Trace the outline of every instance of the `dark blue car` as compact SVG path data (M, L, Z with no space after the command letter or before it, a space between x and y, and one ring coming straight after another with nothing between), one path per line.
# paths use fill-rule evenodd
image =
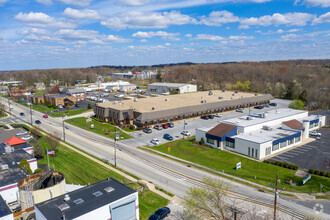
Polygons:
M171 211L170 212L170 208L166 207L165 207L158 209L155 213L148 218L148 220L161 220L168 216L169 215Z
M40 120L36 120L35 123L36 124L41 124L41 121Z
M22 112L19 114L22 116L26 115Z
M173 137L169 134L164 134L163 137L164 139L169 140L173 140Z

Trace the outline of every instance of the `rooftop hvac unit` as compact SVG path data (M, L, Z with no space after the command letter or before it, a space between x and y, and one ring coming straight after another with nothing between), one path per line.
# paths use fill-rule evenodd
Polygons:
M165 99L165 101L168 101L168 99Z
M5 153L9 154L10 153L14 151L14 150L15 149L10 146L6 146L5 149Z
M1 166L1 170L8 170L9 169L8 164L2 164Z
M235 96L234 92L232 95L233 96Z
M206 100L201 100L201 103L206 103Z
M263 130L266 130L271 131L272 129L272 127L265 125L264 127L263 125Z
M246 119L247 120L252 120L252 117L247 116Z
M221 96L217 97L220 99L223 99L223 97Z
M138 102L138 99L136 98L135 97L134 102Z
M64 197L64 201L66 202L70 201L70 197L67 193Z
M154 106L153 108L152 106L152 110L155 110Z

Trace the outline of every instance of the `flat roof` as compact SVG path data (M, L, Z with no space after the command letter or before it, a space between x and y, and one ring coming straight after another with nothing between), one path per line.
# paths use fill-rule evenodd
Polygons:
M64 195L59 196L49 200L39 203L35 205L38 209L47 219L62 220L63 214L61 213L65 212L65 217L68 219L73 219L90 212L101 207L109 204L136 192L136 191L120 182L112 178L109 178L93 184L67 193L71 199L67 202L64 201ZM62 211L61 212L59 206L63 204L66 204L70 207ZM79 204L72 202L80 198L84 201ZM106 192L105 189L108 187L112 187L114 189L110 192ZM92 194L98 191L99 191L103 194L96 196Z
M247 116L246 116L235 118L224 120L223 123L233 124L234 125L242 127L246 127L275 120L303 113L307 113L307 111L291 109L289 108L280 108L282 109L273 110L269 110L265 112L265 118L252 117L258 115L249 116L249 120L247 120Z
M176 83L165 83L167 82L161 83L158 82L150 84L147 86L159 86L172 87L176 87L174 88L185 86L187 86L185 85L189 86L193 84ZM195 84L194 86L196 86Z
M297 131L293 131L281 129L279 126L278 128L274 128L271 130L262 130L264 129L256 130L251 132L241 133L232 137L233 138L241 139L256 143L260 143L259 144L267 142L272 141L297 133Z
M227 91L223 92L220 90L214 90L212 95L208 95L209 91L179 94L174 95L162 96L155 97L147 96L144 98L138 98L137 103L133 100L126 100L110 102L102 103L97 104L97 106L105 108L110 108L118 110L124 110L133 109L138 112L142 113L147 112L163 111L164 110L175 109L184 107L201 106L205 105L205 103L202 103L202 100L206 100L206 104L214 103L218 103L226 101L237 100L247 98L257 97L264 96L263 94L258 94L256 97L254 93L247 93L243 92L235 93L232 91ZM223 99L219 99L220 96ZM154 110L151 109L154 108Z

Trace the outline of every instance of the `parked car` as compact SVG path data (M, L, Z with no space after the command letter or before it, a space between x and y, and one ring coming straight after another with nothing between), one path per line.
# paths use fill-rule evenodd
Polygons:
M156 138L152 138L151 141L152 144L157 145L161 144L161 142Z
M48 115L46 114L42 116L44 117L42 118L48 118Z
M36 120L35 123L36 124L41 124L41 121L40 120Z
M22 112L19 114L22 116L26 115Z
M157 210L157 211L148 218L148 220L161 220L168 216L171 213L170 208L166 207L164 207Z
M321 133L320 133L316 131L311 131L308 133L312 136L317 136L317 137L321 136Z
M214 115L208 115L209 120L210 119L214 119Z
M28 134L28 132L26 131L21 131L17 133L16 132L16 136L20 136Z
M123 98L124 96L124 94L117 94L113 97L118 98Z
M27 135L23 137L20 138L26 141L32 139L33 139L33 137L29 135Z
M206 114L205 116L201 116L201 119L208 120L209 118Z
M163 138L167 140L173 140L173 138L169 133L168 135L167 133L163 135Z
M236 108L236 112L244 113L242 112L244 112L243 109L239 109L241 108L237 109Z
M186 131L182 131L181 134L185 136L191 136L191 133L189 131L185 130Z
M173 128L174 126L175 125L171 122L167 123L167 124L169 128Z
M263 106L269 108L271 106L268 104L266 104Z
M166 124L164 124L162 125L163 129L167 129L169 126Z
M265 107L261 106L256 106L253 108L258 109L263 109Z
M142 132L148 133L152 133L152 129L148 128L146 128L142 130L144 131Z
M162 126L160 125L156 125L155 124L154 129L161 130L162 130Z
M219 117L223 116L219 113L214 114L215 117Z
M273 106L277 106L277 103L271 103L268 105Z

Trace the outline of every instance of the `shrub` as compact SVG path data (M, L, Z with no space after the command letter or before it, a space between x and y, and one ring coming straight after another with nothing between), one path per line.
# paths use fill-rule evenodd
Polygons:
M274 165L277 163L274 161L269 162Z
M205 144L204 143L204 141L202 137L199 143L201 145Z
M314 174L319 175L320 174L320 170L316 169L314 173Z
M327 172L323 170L321 171L320 172L320 176L326 176Z
M130 125L129 128L129 129L134 130L135 130L135 129L134 125Z
M286 162L284 164L283 162L283 167L288 168L289 168L289 166L290 164Z
M326 177L330 177L330 172L327 172Z
M91 103L88 103L88 109L92 109L93 107Z
M281 161L279 162L279 166L284 167L285 163Z
M280 166L280 161L276 161L275 164L275 165Z
M269 165L270 161L268 160L264 160L264 163L268 163Z
M28 162L24 157L20 162L19 165L19 167L25 170L28 174L32 174L32 171Z
M315 172L315 170L311 168L310 170L309 168L309 173L312 174L316 173Z
M293 165L293 170L298 170L299 168L299 166L297 165Z
M44 170L40 168L38 168L34 171L34 174L40 173L45 171Z
M294 165L290 164L288 166L289 169L293 169Z

